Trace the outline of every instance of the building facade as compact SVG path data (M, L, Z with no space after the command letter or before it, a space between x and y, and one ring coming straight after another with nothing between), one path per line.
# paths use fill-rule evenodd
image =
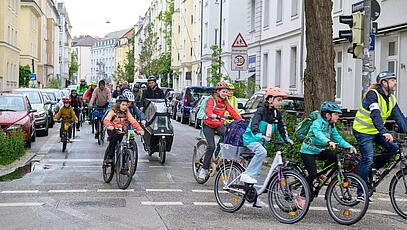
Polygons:
M131 42L134 35L135 28L134 27L129 30L121 37L119 39L116 44L115 49L115 65L114 69L118 72L115 72L118 73L120 71L124 71L125 66L128 64L128 54L131 48L133 48ZM116 75L117 78L117 74Z
M88 84L91 80L92 73L91 70L92 66L91 65L91 48L97 41L98 40L92 37L93 36L86 35L74 38L73 41L72 48L73 46L73 53L76 55L78 64L78 71L76 77L76 82L80 82L80 79L85 79Z
M72 39L71 31L72 27L70 22L68 13L66 10L64 3L60 2L58 4L58 11L60 16L59 19L59 57L60 73L60 77L59 79L62 87L66 87L69 82L69 70L71 61Z

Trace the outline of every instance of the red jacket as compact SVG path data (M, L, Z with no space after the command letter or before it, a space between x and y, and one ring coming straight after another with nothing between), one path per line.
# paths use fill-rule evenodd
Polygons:
M213 114L215 114L221 117L224 117L225 110L226 112L227 110L234 120L240 120L241 118L236 112L230 104L225 105L225 104L221 98L218 98L216 105L216 107L214 107L214 102L215 98L209 98L207 104L205 112L207 117L208 117L204 122L204 124L214 129L215 129L224 124L224 120L220 119L215 119L210 116Z

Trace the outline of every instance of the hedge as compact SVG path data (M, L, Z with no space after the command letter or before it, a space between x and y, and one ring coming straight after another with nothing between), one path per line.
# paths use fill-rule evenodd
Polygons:
M6 135L2 132L0 132L0 165L6 165L10 164L25 154L25 146L24 133L21 131L14 131L9 134L11 135Z

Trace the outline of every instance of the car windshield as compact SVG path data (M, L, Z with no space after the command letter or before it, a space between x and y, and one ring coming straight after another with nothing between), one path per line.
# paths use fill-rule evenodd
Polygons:
M186 105L188 106L195 105L199 100L202 96L211 95L213 92L213 88L194 88L187 90L186 94L187 100L187 101Z
M25 108L23 98L20 96L1 96L0 99L0 111L25 111Z
M294 99L284 99L282 103L283 109L287 110L300 111L304 111L304 101L303 101L299 99L298 100Z
M23 93L23 94L27 96L30 101L31 104L41 104L42 102L40 97L40 93L39 95L38 91L26 91L21 93Z
M53 101L57 101L57 99L54 93L52 92L46 92L47 96Z

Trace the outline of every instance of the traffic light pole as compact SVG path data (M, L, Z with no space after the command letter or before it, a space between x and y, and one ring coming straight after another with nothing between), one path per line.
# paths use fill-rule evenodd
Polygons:
M364 0L364 13L365 11L364 20L364 39L362 63L363 63L362 68L362 94L364 94L367 90L370 84L371 75L371 71L375 68L373 68L373 63L371 62L372 58L372 55L369 50L370 43L371 25L371 0Z

